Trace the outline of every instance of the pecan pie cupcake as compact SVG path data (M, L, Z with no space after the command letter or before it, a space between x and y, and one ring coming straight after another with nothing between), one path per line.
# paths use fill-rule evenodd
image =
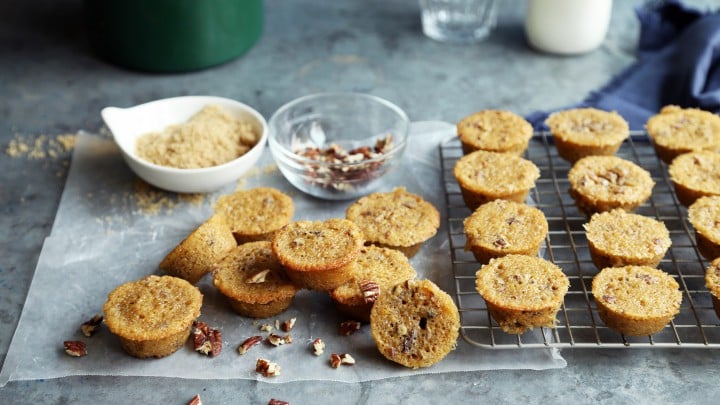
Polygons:
M356 259L364 242L360 229L351 221L344 219L331 219L323 221L302 221L292 222L279 230L275 235L272 241L272 251L279 261L285 268L288 275L295 284L304 288L326 291L336 288L341 285L349 278L352 265Z
M720 317L720 256L711 262L706 271L705 277L706 285L711 294L713 306L717 316Z
M629 265L640 265L656 267L664 256L671 245L670 235L664 223L645 216L629 213L623 210L618 209L607 212L597 213L592 216L590 222L584 225L589 246L589 251L593 262L599 270L607 267L619 267Z
M504 199L519 202L524 202L531 188L535 187L535 182L540 176L540 172L536 165L530 161L514 155L478 150L462 157L456 163L454 167L454 175L460 187L463 199L468 208L474 211L478 207L483 204L498 199Z
M255 241L270 240L276 231L291 221L294 213L294 206L291 198L287 195L276 189L265 187L260 187L252 189L237 191L229 195L224 195L219 198L216 207L215 212L224 216L238 244Z
M661 331L674 317L679 311L682 299L682 295L678 284L672 276L658 269L646 266L606 267L592 279L592 291L597 307L599 317L607 326L616 331L629 336L637 336L650 335Z
M631 212L644 203L651 195L655 183L652 179L650 173L632 162L613 156L588 156L577 161L568 173L568 179L570 184L569 193L574 200L578 208L587 215L619 208Z
M372 336L381 354L389 360L409 368L428 367L442 360L456 346L460 325L459 311L450 296L429 280L408 280L394 286L380 296L372 308L370 322Z
M698 249L703 256L708 260L712 260L720 256L720 196L710 196L697 199L688 209L688 218L695 231L695 237Z
M510 254L537 255L540 248L548 232L548 223L543 213L538 209L525 204L504 200L496 200L482 205L474 211L472 215L464 220L464 229L466 236L466 250L471 250L479 263L485 264L492 258L504 256Z
M697 199L704 196L715 196L720 195L720 154L715 152L702 151L683 154L674 159L669 166L669 173L672 181L679 201L686 206L690 206Z
M591 108L580 108L556 112L550 115L545 122L551 130L559 156L572 163L586 156L595 155L614 155L618 150L623 142L629 135L629 124L617 113Z
M569 288L569 280L558 266L542 258L522 255L509 255L493 259L476 273L476 289L485 301L490 314L504 332L512 334L521 334L535 327L555 327L557 313L560 309Z
M463 118L457 125L457 133L465 154L478 150L502 153L508 153L521 156L527 148L533 133L532 125L520 116L509 111L497 110L483 110Z
M199 317L203 297L199 290L187 281L176 277L151 275L142 279L120 285L109 294L103 309L105 323L112 334L118 336L122 348L129 354L137 358L164 357L173 353L183 346L190 335L193 323Z
M671 163L673 159L681 154L696 151L707 151L716 152L720 151L720 117L710 112L694 108L684 109L673 104L662 108L659 114L650 117L646 124L646 129L658 156L666 163Z

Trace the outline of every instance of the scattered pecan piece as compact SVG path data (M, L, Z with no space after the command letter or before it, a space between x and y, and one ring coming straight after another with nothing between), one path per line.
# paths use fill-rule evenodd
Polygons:
M188 405L202 405L202 401L198 393L188 402Z
M507 246L508 245L506 241L502 237L498 237L493 243L494 246L498 248L503 248Z
M194 348L199 353L213 357L219 355L222 349L222 336L220 330L211 328L204 322L194 322L192 331Z
M341 359L339 354L333 353L332 353L330 357L330 364L332 368L338 368L341 363Z
M266 341L270 344L277 347L278 346L286 344L291 344L293 340L292 339L292 335L288 334L284 336L272 333L267 337Z
M323 340L319 338L315 338L312 343L313 353L314 355L319 356L323 353L325 348L325 344Z
M269 269L265 269L257 272L250 276L246 279L246 283L253 284L257 284L266 282L270 276L271 270Z
M256 363L255 371L261 374L266 377L272 377L280 375L280 366L276 363L271 362L265 359L259 358Z
M87 355L87 351L85 342L80 341L64 341L63 343L66 354L73 357L82 357Z
M350 354L346 353L338 354L332 353L330 357L330 364L332 368L337 368L341 365L348 365L350 366L356 363L354 358Z
M256 345L262 341L263 340L262 336L251 336L241 343L237 350L238 350L239 354L244 354L252 347Z
M372 281L368 280L364 280L360 282L360 288L362 292L364 301L367 305L368 304L375 302L380 293L380 289L378 284Z
M284 321L281 326L282 331L286 332L290 332L294 326L296 322L296 318L294 317Z
M270 332L274 329L272 325L265 323L267 324L262 324L259 328L260 331L265 332Z
M290 403L286 401L276 399L272 398L268 403L268 405L290 405Z
M93 336L97 331L103 321L103 316L99 314L95 314L91 319L85 322L81 326L81 330L84 336L89 337Z
M339 334L343 336L347 336L351 335L361 328L361 324L359 321L349 320L351 321L345 321L340 324L339 333Z

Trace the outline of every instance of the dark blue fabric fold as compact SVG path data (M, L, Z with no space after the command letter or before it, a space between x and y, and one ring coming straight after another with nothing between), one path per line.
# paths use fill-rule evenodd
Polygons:
M641 130L650 116L656 114L663 106L671 104L687 107L696 107L717 113L720 109L720 12L703 13L685 6L678 1L665 1L654 7L646 6L636 10L641 27L638 49L638 61L618 75L602 88L589 94L580 104L564 108L590 107L619 112L628 122L632 130ZM546 129L543 122L551 111L539 111L525 117L538 129Z

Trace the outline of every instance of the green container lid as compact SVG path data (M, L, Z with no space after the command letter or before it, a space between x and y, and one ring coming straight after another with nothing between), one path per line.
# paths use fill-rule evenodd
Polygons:
M99 56L119 65L140 70L158 72L180 72L201 69L232 60L250 49L260 37L263 24L263 9L262 0L84 0L88 35L91 47Z

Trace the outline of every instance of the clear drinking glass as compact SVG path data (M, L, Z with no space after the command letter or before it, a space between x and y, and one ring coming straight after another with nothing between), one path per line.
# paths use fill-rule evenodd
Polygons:
M444 42L457 43L472 43L480 41L488 37L496 22L496 2L492 0L419 0L422 24L424 34L433 39Z

